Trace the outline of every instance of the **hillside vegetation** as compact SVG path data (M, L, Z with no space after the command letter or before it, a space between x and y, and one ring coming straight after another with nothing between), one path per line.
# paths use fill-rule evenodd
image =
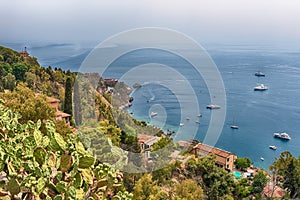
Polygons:
M179 147L159 129L149 125L144 121L137 121L128 114L118 108L128 103L128 88L123 82L115 86L114 92L110 92L103 78L96 74L82 74L49 67L45 68L39 65L36 58L22 56L17 52L4 47L0 47L0 177L0 199L53 199L57 200L68 199L93 199L180 200L207 199L211 200L236 199L267 199L262 193L268 182L273 182L275 186L283 189L285 199L300 198L300 157L296 158L288 152L283 152L270 167L271 177L264 170L259 170L253 177L237 179L227 171L215 165L216 157L212 155L204 157L186 154L190 159L184 163L170 159L169 151ZM141 147L137 140L139 134L160 136L160 140L151 147L151 154L154 161L146 164ZM54 109L47 101L47 96L54 97L60 100L59 109L70 114L72 119L70 123L56 119ZM157 169L150 173L127 173L119 171L124 166L133 169L138 168ZM251 159L241 158L234 163L243 171L251 164ZM156 154L156 150L161 150L161 154ZM133 158L132 153L140 156ZM155 163L158 167L154 168Z

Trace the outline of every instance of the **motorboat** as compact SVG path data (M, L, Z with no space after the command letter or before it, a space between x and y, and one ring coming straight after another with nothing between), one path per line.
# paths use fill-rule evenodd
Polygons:
M198 117L202 117L202 114L201 113L196 116Z
M195 122L195 123L200 124L200 121L198 120L196 121Z
M150 117L154 117L159 113L155 112L151 112L150 115Z
M272 135L276 138L282 139L285 140L291 140L291 138L287 133L283 132L284 133L275 133Z
M263 84L261 84L259 85L255 87L254 86L254 91L263 91L268 90L268 87Z
M184 125L184 123L180 123L180 127L183 127Z
M233 125L229 128L234 129L238 129L240 128L236 125Z
M266 76L265 75L263 72L259 71L255 73L255 76L262 77Z
M269 148L273 150L276 150L278 148L276 146L272 145L270 145Z
M263 157L259 158L262 160L260 161L264 161L264 158Z
M219 109L222 108L218 105L214 104L210 104L205 107L208 109Z

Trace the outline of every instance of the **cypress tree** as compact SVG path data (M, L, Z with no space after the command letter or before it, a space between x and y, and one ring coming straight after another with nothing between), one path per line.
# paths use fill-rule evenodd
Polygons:
M72 81L71 77L68 77L66 81L65 92L64 108L64 112L69 114L72 115Z
M81 99L79 91L79 86L78 81L77 79L74 83L74 115L76 126L79 126L80 125L82 121L81 104Z

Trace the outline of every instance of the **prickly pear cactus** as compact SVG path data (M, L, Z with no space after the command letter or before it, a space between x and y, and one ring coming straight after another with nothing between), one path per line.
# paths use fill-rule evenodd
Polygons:
M1 198L12 199L53 199L57 200L72 199L105 199L109 197L111 199L131 199L133 195L125 191L121 174L106 164L101 163L88 152L75 134L70 136L65 140L56 130L53 122L47 121L45 125L47 133L43 134L40 130L42 122L38 121L37 123L29 122L26 124L20 124L18 120L20 116L5 108L4 108L0 101L0 188Z

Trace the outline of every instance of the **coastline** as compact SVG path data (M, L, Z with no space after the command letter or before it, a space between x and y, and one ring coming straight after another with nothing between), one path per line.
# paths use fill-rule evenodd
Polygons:
M174 133L175 134L176 132L172 130L176 130L176 128L180 128L178 127L180 126L176 127L166 125L166 127L170 127L166 129L156 126L155 126L156 124L151 122L153 122L150 115L150 113L148 118L143 117L135 114L133 109L132 106L134 106L134 100L131 100L133 101L126 103L128 104L123 105L122 110L125 112L132 118L139 121L145 121L147 124L148 125L155 127L163 131L165 136L170 136L171 139ZM261 170L262 170L270 176L271 176L271 174L268 167L266 168L263 167L263 168L256 165L252 162L250 169ZM239 152L232 152L226 149L216 146L215 146L211 148L216 148L227 152L232 153L238 156L239 154ZM193 140L198 142L200 143L203 142L196 139L192 138L189 141ZM128 96L128 98L132 97L133 91L132 89L132 91ZM173 134L168 135L171 131ZM178 141L177 144L181 142L183 141ZM187 142L186 140L185 142Z

